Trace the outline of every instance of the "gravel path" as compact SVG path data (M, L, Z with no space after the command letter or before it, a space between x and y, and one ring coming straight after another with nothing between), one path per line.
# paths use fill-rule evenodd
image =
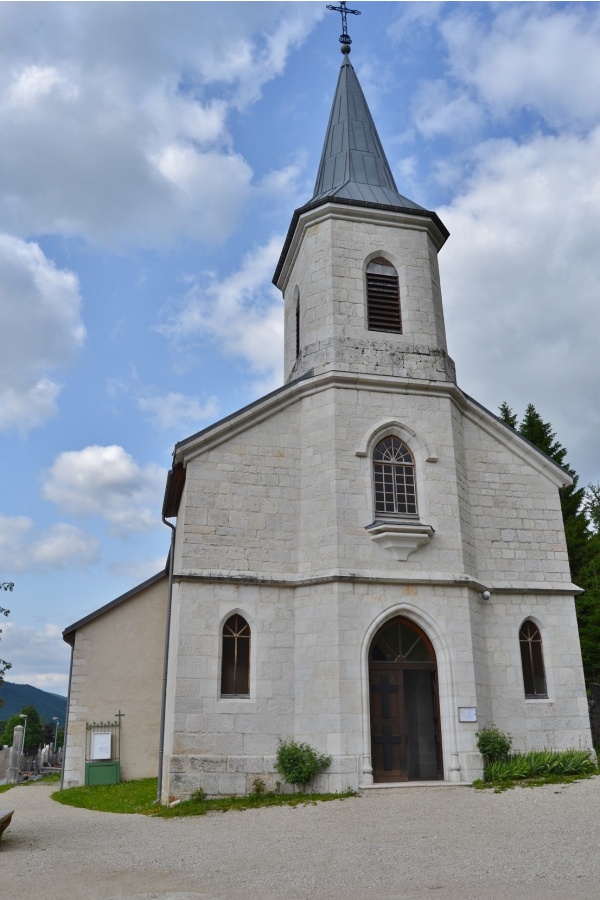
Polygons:
M45 784L17 787L0 796L0 808L15 808L14 820L0 842L0 897L4 900L28 900L57 897L65 900L197 900L201 898L377 898L463 900L597 900L600 896L600 777L571 785L512 790L499 795L459 787L368 792L359 798L295 808L276 808L214 814L198 818L166 819L92 812L60 805L50 799L51 787Z

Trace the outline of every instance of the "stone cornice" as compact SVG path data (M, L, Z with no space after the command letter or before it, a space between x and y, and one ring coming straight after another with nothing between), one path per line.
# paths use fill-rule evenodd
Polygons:
M185 464L198 455L216 446L304 398L330 388L351 389L361 388L379 392L447 397L457 406L469 421L478 426L559 488L572 483L568 473L535 447L503 423L489 411L465 394L452 382L424 380L394 376L355 374L348 372L329 372L312 377L307 376L255 402L176 446L174 454L174 464L181 463Z
M401 210L401 208L354 205L331 201L322 203L315 207L297 211L293 220L277 270L274 282L281 291L285 290L307 228L326 220L333 219L403 228L428 233L438 251L444 243L448 235L439 227L437 217L427 211L419 213L415 210Z
M355 389L360 387L392 393L419 394L425 393L432 396L463 395L453 383L374 375L366 375L343 372L329 372L317 376L306 377L246 407L198 434L175 446L174 463L182 462L186 464L197 455L220 444L225 440L270 417L303 398L333 387L344 389Z
M582 593L582 589L570 582L539 582L511 581L483 582L466 574L438 572L425 573L420 572L398 575L385 572L347 572L336 570L312 576L292 575L284 573L272 573L268 575L259 575L253 572L228 572L212 570L204 573L174 573L173 580L179 583L190 582L219 583L291 588L332 583L353 583L405 585L415 586L419 585L460 588L469 588L479 592L488 591L492 594L491 603L495 594L552 594L571 596Z

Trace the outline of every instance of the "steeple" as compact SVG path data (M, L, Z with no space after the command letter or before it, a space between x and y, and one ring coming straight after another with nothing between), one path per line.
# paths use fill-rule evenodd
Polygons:
M372 377L390 377L422 382L455 381L454 365L447 352L437 256L449 233L437 215L399 193L361 87L349 59L350 41L345 28L341 38L343 58L312 199L294 212L273 281L283 291L285 304L284 367L286 382L302 376L339 372ZM342 7L329 7L346 14L354 11Z
M425 212L424 208L399 193L365 98L347 52L345 51L333 102L314 191L310 204L333 198L392 206Z

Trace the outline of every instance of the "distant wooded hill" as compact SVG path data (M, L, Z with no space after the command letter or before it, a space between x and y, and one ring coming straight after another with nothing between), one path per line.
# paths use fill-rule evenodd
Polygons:
M4 681L0 689L0 698L4 701L0 708L0 721L4 721L16 714L26 705L31 705L37 710L43 723L51 723L54 716L58 717L60 726L64 726L67 702L67 698L63 696L41 690L32 686Z

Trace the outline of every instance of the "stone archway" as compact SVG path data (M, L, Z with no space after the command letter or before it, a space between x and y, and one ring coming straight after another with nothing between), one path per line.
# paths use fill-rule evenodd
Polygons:
M369 668L371 751L374 782L379 783L418 780L435 780L443 778L439 707L437 683L437 663L433 645L423 630L410 620L401 615L385 622L373 637L369 650Z

